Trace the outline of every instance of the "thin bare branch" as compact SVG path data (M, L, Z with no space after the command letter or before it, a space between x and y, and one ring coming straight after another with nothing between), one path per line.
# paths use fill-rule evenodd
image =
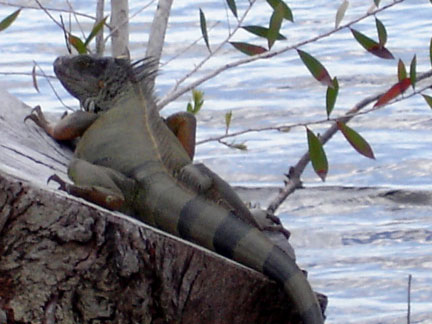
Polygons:
M288 179L285 184L285 187L281 189L278 195L272 200L267 209L267 211L273 214L289 195L295 191L295 189L301 186L301 182L300 177L310 160L308 152L305 152L295 166L290 168L288 174ZM354 117L358 115L360 110L361 110L371 103L379 99L385 92L384 92L377 95L371 96L364 99L358 103L343 116L336 120L341 121L347 123ZM321 143L324 144L328 142L338 130L336 123L334 121L329 129L320 136ZM431 87L428 85L415 91L411 94L407 96L399 98L396 100L390 103L391 104L398 101L405 100ZM428 71L417 78L417 82L423 80L432 76L432 71ZM373 109L370 110L376 110L384 108L382 107Z
M40 10L42 6L34 6L22 4L15 4L11 3L8 1L0 1L0 5L2 5L21 8L30 9ZM44 10L53 12L70 13L70 9L63 9L48 7L44 7L45 10ZM83 13L74 11L73 13L78 16L81 16L90 19L94 20L97 19L93 16Z
M186 79L207 61L209 57L205 58L192 72L188 74L175 85L158 103L159 110L161 109L170 102L176 99L185 93L214 77L227 70L235 67L253 62L262 59L270 58L305 45L311 43L313 43L321 39L326 38L343 29L348 28L356 23L400 3L404 2L406 0L394 0L394 2L370 12L369 12L350 22L344 25L342 25L329 31L304 41L276 50L269 51L258 55L248 57L226 64L191 83L179 89L178 85ZM239 26L231 32L234 33L240 25Z
M169 91L167 95L162 98L158 103L158 109L161 110L165 105L171 101L176 99L183 94L195 88L200 84L205 81L217 75L225 69L222 70L218 69L219 72L215 74L210 72L211 77L207 78L204 77L202 82L194 82L189 86L178 89L181 84L191 76L201 69L200 68L225 46L241 26L242 23L247 16L250 11L256 0L252 0L248 6L239 20L238 23L234 29L228 33L227 37L210 53L188 73L184 77L177 81L173 88ZM170 94L174 95L171 98Z
M43 77L45 77L47 81L53 92L57 98L66 109L73 111L75 111L76 110L72 108L65 104L61 98L58 94L51 82L49 77L48 77L40 66L36 61L33 61L35 66L39 69Z

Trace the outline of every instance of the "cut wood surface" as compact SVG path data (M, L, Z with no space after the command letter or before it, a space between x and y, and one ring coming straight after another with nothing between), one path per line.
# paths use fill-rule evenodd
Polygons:
M55 184L46 184L47 178L54 173L66 179L67 165L73 154L68 146L57 143L37 128L31 121L22 122L31 109L5 91L1 91L0 112L0 323L247 323L299 323L291 305L281 288L261 274L230 261L211 252L162 232L124 215L106 210L57 190Z

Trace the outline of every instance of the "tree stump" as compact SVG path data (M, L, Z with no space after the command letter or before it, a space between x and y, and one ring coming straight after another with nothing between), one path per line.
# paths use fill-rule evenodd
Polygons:
M299 322L292 305L278 285L261 274L188 242L159 231L123 214L108 211L100 207L68 195L45 183L54 172L66 179L66 169L73 152L68 146L57 143L37 128L31 121L24 123L23 118L30 113L30 108L2 90L0 109L0 323L204 323L208 324L245 323L282 324ZM326 297L320 296L324 305Z

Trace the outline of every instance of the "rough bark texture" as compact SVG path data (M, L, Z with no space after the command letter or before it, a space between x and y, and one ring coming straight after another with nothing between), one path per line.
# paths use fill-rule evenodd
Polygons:
M284 292L273 282L258 273L196 246L154 229L124 215L108 211L55 190L55 186L46 186L46 179L55 172L64 178L71 151L55 142L37 129L31 122L23 123L23 119L31 110L8 94L1 91L0 116L0 323L224 323L298 323Z

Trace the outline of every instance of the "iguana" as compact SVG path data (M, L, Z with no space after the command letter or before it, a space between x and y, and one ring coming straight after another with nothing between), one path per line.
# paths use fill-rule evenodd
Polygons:
M58 57L54 63L54 70L61 82L70 93L80 99L85 111L78 111L61 119L58 123L48 123L39 107L25 119L31 119L55 139L64 140L81 136L76 147L75 156L68 168L68 175L75 184L68 184L55 174L49 178L59 183L62 190L110 209L122 211L158 228L207 248L263 273L281 284L297 309L304 324L318 324L324 322L322 312L316 297L305 276L293 260L261 232L262 228L230 186L202 164L192 164L195 143L194 121L189 114L179 113L165 121L160 117L148 79L157 71L149 58L131 64L127 59L98 58L87 55L69 57Z

